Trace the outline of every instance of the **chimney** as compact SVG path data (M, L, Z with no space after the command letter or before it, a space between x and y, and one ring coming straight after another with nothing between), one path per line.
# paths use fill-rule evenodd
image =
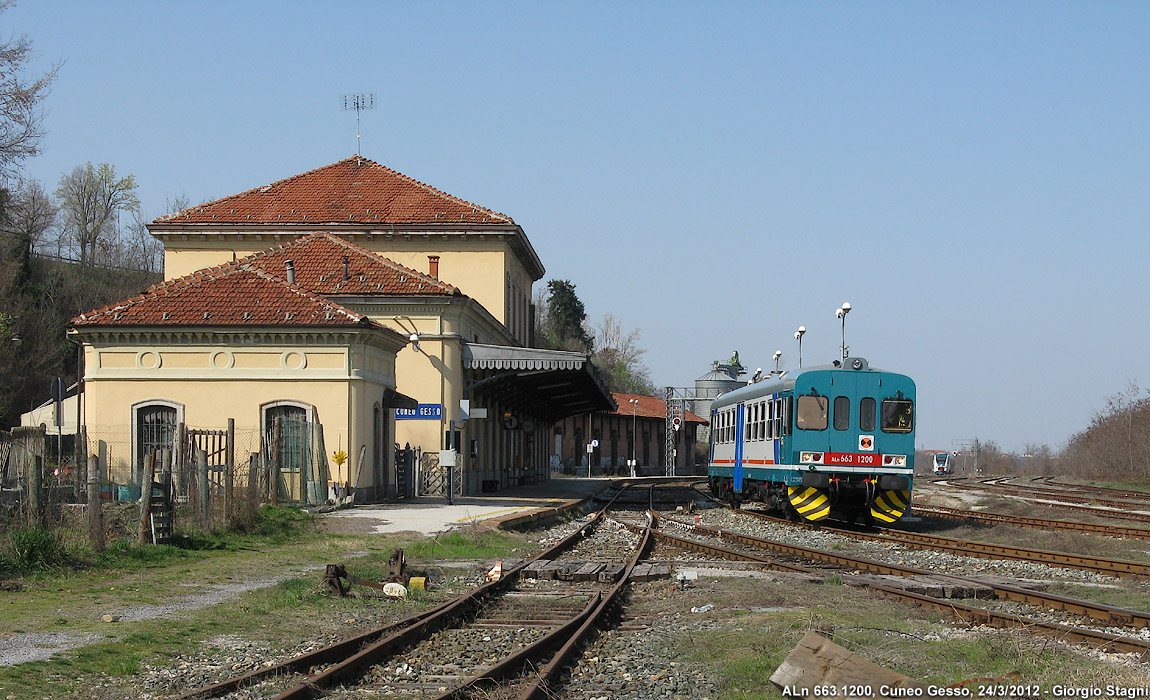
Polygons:
M290 259L285 261L285 265L287 281L291 284L295 284L295 274L294 261Z
M429 265L429 274L431 277L438 278L440 256L436 255L428 255Z
M346 255L342 258L343 270L343 280L347 281L349 277L349 259Z

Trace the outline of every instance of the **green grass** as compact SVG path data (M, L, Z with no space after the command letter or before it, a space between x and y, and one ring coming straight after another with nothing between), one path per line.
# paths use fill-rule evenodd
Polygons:
M477 534L464 534L458 531L452 531L444 535L414 542L405 549L405 554L409 560L413 559L431 561L443 559L488 559L509 558L523 541L521 537L499 532L485 532Z

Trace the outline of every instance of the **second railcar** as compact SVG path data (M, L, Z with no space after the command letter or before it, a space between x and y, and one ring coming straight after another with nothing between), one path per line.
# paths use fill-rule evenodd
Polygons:
M951 474L951 454L944 452L934 454L933 473L936 475L942 476Z
M909 376L871 368L866 359L853 356L833 365L780 373L719 396L712 405L709 476L711 491L718 497L736 504L753 501L773 506L810 522L833 516L841 520L892 523L903 517L909 509L913 478L916 385Z

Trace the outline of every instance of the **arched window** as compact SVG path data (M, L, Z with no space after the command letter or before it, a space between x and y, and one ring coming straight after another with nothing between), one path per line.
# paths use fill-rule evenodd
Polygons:
M281 471L299 471L306 468L311 462L311 439L312 435L311 406L300 402L284 400L264 404L261 409L267 457L276 459Z
M151 465L154 454L157 471L169 460L175 446L176 430L179 423L183 421L184 406L176 402L163 399L153 399L133 404L132 409L132 432L134 463L133 468L133 480L139 483L140 479L135 476L141 474Z

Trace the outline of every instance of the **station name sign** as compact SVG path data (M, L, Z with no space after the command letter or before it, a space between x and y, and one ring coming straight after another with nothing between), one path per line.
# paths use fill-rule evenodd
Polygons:
M441 420L443 415L443 409L442 404L419 404L417 408L411 409L398 408L394 409L396 420Z

